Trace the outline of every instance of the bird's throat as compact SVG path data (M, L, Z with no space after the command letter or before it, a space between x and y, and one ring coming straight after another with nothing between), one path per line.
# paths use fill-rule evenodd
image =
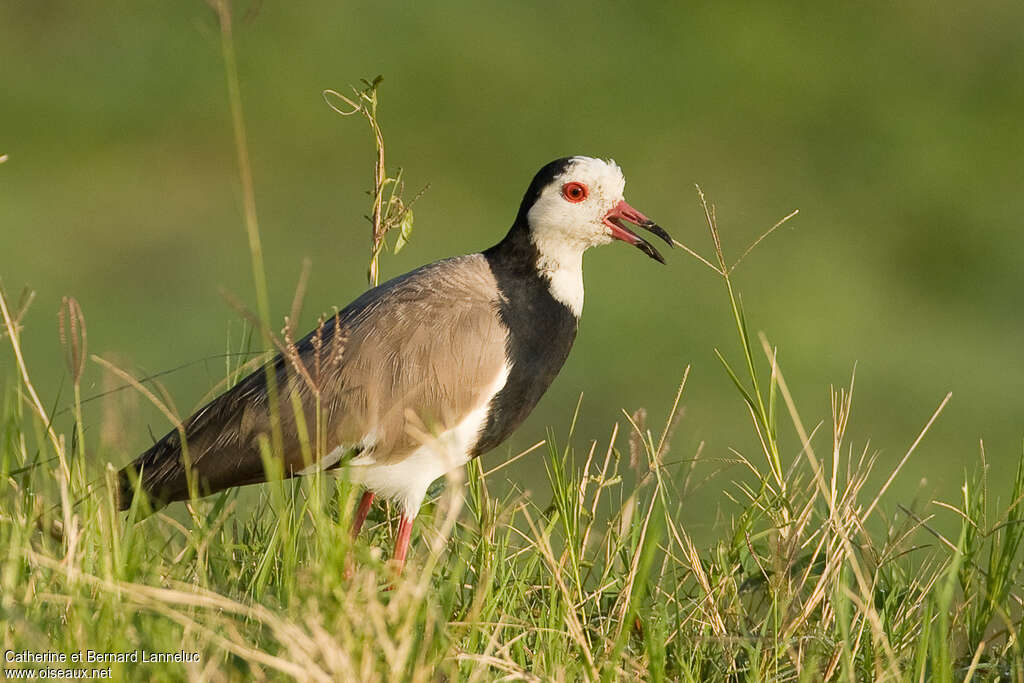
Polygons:
M557 300L567 306L576 318L580 318L584 301L584 292L582 268L583 253L588 245L560 240L546 240L543 235L534 234L533 240L537 248L536 270L546 280L552 296Z

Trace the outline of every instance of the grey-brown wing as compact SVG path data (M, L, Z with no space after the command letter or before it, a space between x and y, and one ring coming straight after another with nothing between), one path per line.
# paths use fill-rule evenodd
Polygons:
M490 396L485 395L504 368L506 331L497 314L497 286L486 262L479 254L434 263L370 290L297 344L294 352L272 361L278 389L277 415L283 448L286 477L310 467L310 459L348 449L367 452L379 463L399 462L421 444L425 435L450 429ZM125 508L130 501L130 482L139 476L142 488L159 503L188 498L186 471L192 469L201 494L266 480L259 441L272 433L265 368L255 372L185 421L186 449L181 448L179 430L173 430L122 472L120 501ZM319 445L315 434L318 423L321 427Z
M338 377L329 379L324 397L328 428L335 443L342 445L361 443L371 450L376 463L398 462L422 443L422 436L451 429L490 396L489 392L505 366L506 331L498 317L495 299L497 289L485 263L474 263L474 268L461 267L453 273L442 268L405 286L348 326Z

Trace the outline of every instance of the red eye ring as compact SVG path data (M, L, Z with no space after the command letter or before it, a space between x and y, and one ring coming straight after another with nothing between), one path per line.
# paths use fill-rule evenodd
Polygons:
M589 192L587 186L579 182L569 182L562 186L562 195L565 200L574 203L578 203L584 201L588 196Z

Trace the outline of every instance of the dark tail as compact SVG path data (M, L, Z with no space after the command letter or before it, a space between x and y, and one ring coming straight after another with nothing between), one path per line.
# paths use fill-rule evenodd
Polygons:
M135 491L132 481L132 473L134 469L133 465L129 465L119 471L116 479L114 493L114 500L118 510L124 511L129 509L134 501Z
M267 476L257 441L250 432L239 428L240 416L234 413L219 417L214 410L203 409L184 425L186 449L182 448L181 431L172 430L118 473L116 499L119 510L129 510L140 493L145 495L149 505L135 506L142 512L155 512L170 503L192 499L193 490L197 497L212 495L228 488L267 481ZM293 476L292 467L286 462L284 476Z
M177 431L171 431L141 455L118 472L116 483L115 500L119 510L128 510L135 500L137 492L144 494L149 506L140 506L140 512L154 512L171 502L188 498L188 489L179 438Z
M205 496L233 487L266 481L267 477L259 445L259 435L271 433L264 368L254 372L188 418L180 428L171 431L118 473L116 498L120 511L129 509L140 491L147 496L150 511L155 511L172 502L191 499L192 495ZM295 420L290 407L279 412L284 443L284 477L292 476L302 468L301 458L289 457L288 453L298 453ZM287 381L284 360L279 356L274 361L280 387ZM145 511L147 506L135 506ZM182 449L182 436L186 447Z

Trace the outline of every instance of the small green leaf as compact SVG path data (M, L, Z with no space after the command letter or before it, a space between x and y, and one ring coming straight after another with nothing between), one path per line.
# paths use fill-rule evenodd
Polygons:
M756 405L753 398L741 382L731 366L717 349L714 349L714 353L722 364L732 381L743 397L744 401L756 412Z
M400 233L395 243L394 250L395 254L399 253L409 240L411 236L413 225L413 213L411 209L406 209L400 223Z

